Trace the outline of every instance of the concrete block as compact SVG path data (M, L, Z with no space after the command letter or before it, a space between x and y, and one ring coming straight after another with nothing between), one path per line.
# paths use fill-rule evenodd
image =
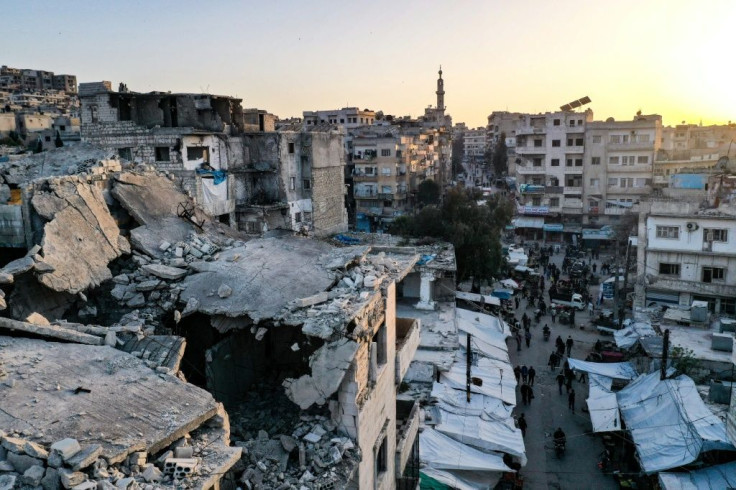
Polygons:
M318 304L325 302L329 299L328 292L325 291L312 296L306 298L302 298L295 301L296 306L300 308L306 307Z
M45 475L41 481L41 485L44 490L59 490L61 487L61 483L58 471L54 468L46 468Z
M59 453L65 461L66 461L80 451L81 451L81 447L76 439L68 438L56 442L51 446L51 450Z
M35 458L42 459L47 459L49 454L47 450L40 445L29 441L26 441L24 445L24 452L28 455Z
M45 471L44 467L39 465L34 465L25 471L21 480L24 484L34 487L40 485L41 481L44 477Z
M729 333L712 333L712 343L711 348L718 351L731 352L733 351L733 343L734 339L733 334Z
M12 490L16 488L16 481L17 479L16 475L9 474L0 475L0 490Z
M18 454L25 454L24 447L26 441L23 439L11 437L2 437L2 447L11 452Z
M31 457L27 455L21 455L11 452L7 453L7 462L11 464L15 470L17 472L22 474L31 467L36 465L43 466L43 460Z
M86 480L86 475L81 472L74 472L67 469L60 469L59 474L62 486L66 489L70 489L82 483Z
M97 444L86 447L77 453L72 457L66 460L66 463L75 471L89 467L102 453L102 445Z

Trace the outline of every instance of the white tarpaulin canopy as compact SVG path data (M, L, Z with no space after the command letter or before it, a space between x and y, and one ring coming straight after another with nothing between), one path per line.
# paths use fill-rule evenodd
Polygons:
M516 382L514 374L509 364L497 360L486 358L480 358L477 365L471 365L471 377L480 379L482 384L479 386L471 384L471 392L485 395L497 398L510 405L516 405ZM454 363L450 370L441 374L441 382L453 388L460 390L466 390L466 364L465 359L461 359Z
M586 372L592 374L596 374L614 379L628 380L633 379L638 375L635 369L629 362L611 363L601 363L584 361L576 359L570 358L568 360L570 368L574 370Z
M634 322L625 328L614 332L614 337L617 347L624 349L628 349L636 344L637 341L641 338L655 336L656 333L650 324L645 322Z
M468 402L465 390L456 390L440 383L434 382L432 390L431 397L439 403L443 410L461 415L466 415L479 416L487 420L500 421L512 428L515 426L512 416L513 406L506 405L500 400L496 398L479 394L472 394L470 402Z
M495 306L501 306L500 298L490 295L482 295L474 293L470 293L461 291L456 291L456 298L458 299L480 303L481 303L481 299L485 304Z
M702 452L713 450L736 450L727 438L725 425L703 402L692 379L684 375L671 379L660 380L660 372L654 372L639 377L622 390L617 393L620 412L636 446L638 459L643 470L650 474L688 464L696 460Z
M730 488L736 488L736 462L732 462L724 464L717 465L689 472L677 473L660 472L659 477L660 486L664 490L722 490Z
M589 374L589 395L586 400L594 432L605 432L621 430L621 426L617 399L615 394L610 391L613 379L595 374Z
M519 286L520 287L518 282L514 280L509 278L510 279L505 279L500 281L500 282L504 287L512 289L519 289Z
M461 443L431 428L426 428L419 435L419 455L422 466L421 472L454 488L473 490L492 488L500 478L502 472L513 471L504 464L502 455L495 453L485 453Z
M456 323L461 336L461 345L465 347L464 334L471 334L471 350L477 352L483 356L498 360L508 364L508 368L511 369L506 338L510 336L510 330L507 324L495 317L458 308L456 311Z

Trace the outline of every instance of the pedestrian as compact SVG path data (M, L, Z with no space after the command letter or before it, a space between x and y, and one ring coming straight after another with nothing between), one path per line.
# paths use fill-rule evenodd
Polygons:
M518 426L522 433L522 437L525 437L525 435L527 427L527 423L525 417L526 416L522 413L519 418L517 422Z
M529 404L529 400L530 388L527 384L522 384L520 390L522 398L522 402L525 406Z
M521 374L521 370L520 366L517 365L514 369L514 373L517 384L519 383Z
M517 351L521 351L521 336L517 330L517 332L514 338L515 338L517 345Z
M519 308L520 300L520 299L517 295L514 299L515 304L515 308L517 309Z
M589 301L587 306L588 308L588 312L591 317L593 316L594 308L593 303Z
M571 350L573 346L574 342L571 336L572 335L569 335L566 342L567 352L567 357L570 357L571 353Z
M555 309L553 305L550 309L551 323L554 324L555 324L556 311L556 307Z
M594 274L597 272L597 263L594 262L592 265L592 270Z
M561 396L562 393L562 387L565 381L565 377L561 371L556 377L556 380L558 384L558 391Z
M556 366L555 367L557 357L555 352L552 352L550 355L548 362L548 366L550 366L550 370L554 371Z
M530 346L530 342L532 337L531 335L531 332L527 329L525 333L525 339L527 348L531 347Z
M574 374L573 377L566 376L566 380L565 384L566 388L566 392L569 394L573 389L572 386L572 381L574 378Z
M587 374L585 371L581 371L578 381L578 382L582 383L586 383L587 381Z
M521 374L523 383L526 384L528 380L528 369L526 365L523 365L521 369Z
M528 372L529 385L532 386L534 385L535 378L536 372L533 366L530 366Z
M574 415L575 411L575 391L573 388L568 395L568 406L570 410L571 410Z
M530 405L534 397L534 393L532 388L528 385L526 385L528 390L528 404Z
M571 328L574 328L575 326L575 312L576 312L575 308L572 308L570 314L570 322Z

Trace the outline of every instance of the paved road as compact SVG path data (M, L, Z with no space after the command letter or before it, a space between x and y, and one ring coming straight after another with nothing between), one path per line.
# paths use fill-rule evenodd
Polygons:
M544 316L537 327L532 319L532 337L530 349L523 342L521 351L516 352L516 343L512 338L509 342L511 360L514 365L535 365L536 379L533 387L535 397L529 406L523 406L518 390L517 395L518 404L514 415L524 413L528 424L525 440L528 465L520 471L525 480L524 488L532 490L556 489L565 490L588 489L604 490L620 488L610 476L603 475L597 466L603 447L600 437L593 434L589 414L582 412L587 396L587 384L574 381L573 386L576 392L575 414L568 409L568 399L564 386L560 396L555 378L562 368L552 372L547 365L550 353L554 350L555 338L559 335L566 341L568 334L573 336L572 358L584 359L591 350L599 335L588 328L584 330L574 329L567 325L552 325L550 316ZM553 450L552 433L561 426L567 437L567 452L561 459L557 458ZM576 313L576 324L588 324L589 318L587 311ZM526 310L528 316L533 317L533 309L524 310L527 301L522 300L516 318L520 318ZM543 341L542 328L545 323L549 324L552 334L548 342ZM552 261L561 266L563 254L553 256Z

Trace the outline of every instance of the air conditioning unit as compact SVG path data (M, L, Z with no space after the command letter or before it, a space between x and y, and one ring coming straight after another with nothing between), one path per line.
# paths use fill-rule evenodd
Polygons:
M688 232L692 232L697 230L698 228L699 230L699 226L697 223L693 222L687 222L686 224L686 228Z

